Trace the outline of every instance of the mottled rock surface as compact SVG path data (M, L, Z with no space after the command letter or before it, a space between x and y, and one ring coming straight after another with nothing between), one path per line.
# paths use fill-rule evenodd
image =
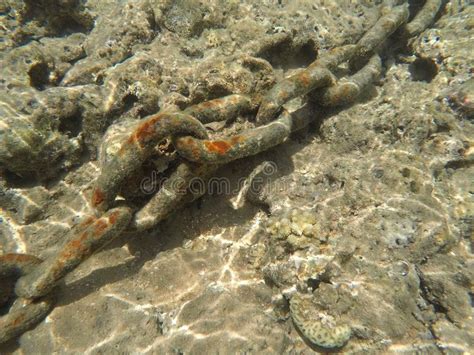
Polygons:
M174 215L158 227L146 233L124 235L69 274L56 291L57 304L46 319L36 327L3 347L14 353L109 353L124 352L165 353L311 353L315 350L293 325L289 304L292 297L305 297L306 312L322 324L351 327L351 337L341 350L349 352L464 353L474 347L473 289L474 157L474 128L472 120L472 75L474 55L468 43L474 35L474 7L450 1L432 27L410 42L396 41L384 51L384 76L355 105L316 113L318 122L273 150L226 165L217 172L229 189L215 190ZM180 108L232 93L258 95L295 70L308 65L325 49L356 41L379 18L380 1L176 1L158 0L98 1L8 1L0 5L1 26L0 133L0 253L26 252L45 259L61 246L65 233L90 210L85 197L98 174L97 153L108 127L126 127L141 118L164 108ZM267 171L268 178L258 195L259 203L233 204L243 180L263 161L270 161L277 171ZM268 225L291 215L292 210L301 211L312 233L291 232L289 239L267 231ZM231 125L210 125L212 134L225 135L254 125L252 117L240 117Z

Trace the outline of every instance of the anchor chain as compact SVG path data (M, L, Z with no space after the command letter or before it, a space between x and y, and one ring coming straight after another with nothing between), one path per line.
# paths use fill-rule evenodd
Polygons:
M364 89L375 81L382 71L382 61L376 51L390 35L397 31L407 39L419 34L432 23L442 4L440 0L427 0L425 5L410 23L406 24L409 14L407 2L387 10L358 42L329 50L307 67L277 83L267 94L260 98L241 95L232 95L200 103L179 112L161 112L142 119L129 133L117 154L103 165L91 193L90 204L95 212L69 231L62 246L51 256L44 261L27 254L7 254L0 257L0 306L10 304L9 312L0 318L0 344L20 335L46 317L53 306L53 290L59 281L88 257L125 231L135 232L150 229L174 211L202 195L205 191L194 191L189 186L195 178L206 179L219 167L234 160L258 154L286 141L291 133L303 128L315 120L316 115L310 104L316 103L320 106L335 107L355 102ZM169 138L182 161L155 195L139 210L114 201L125 180L141 166L153 153L156 146L165 139ZM251 114L256 112L257 127L222 139L210 139L204 124L232 119L241 114ZM310 100L298 110L290 112L283 107L289 100L307 95ZM342 63L346 63L354 74L337 80L333 72Z

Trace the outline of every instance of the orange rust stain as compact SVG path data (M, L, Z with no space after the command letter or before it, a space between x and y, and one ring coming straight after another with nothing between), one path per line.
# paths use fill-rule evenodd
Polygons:
M140 142L148 138L153 135L155 131L154 129L154 125L156 121L157 120L147 120L138 127L131 138Z
M177 148L180 149L186 150L186 151L191 153L191 154L195 160L199 160L200 156L200 152L199 148L192 137L187 137L185 138L181 138L177 140Z
M82 241L83 241L89 238L90 232L87 230L85 231L80 235L79 240Z
M84 227L88 226L93 223L96 219L95 217L91 216L89 217L78 226L80 227Z
M231 144L234 145L244 141L245 140L243 136L238 135L236 136L231 137Z
M69 243L68 248L68 249L77 250L82 250L83 248L83 238L79 239L81 240L74 240Z
M221 99L214 99L216 100L212 100L204 102L198 105L200 107L204 109L206 109L213 108L213 107L222 105L223 100Z
M309 76L307 71L305 70L304 70L299 74L298 78L300 82L301 83L306 87L308 87L311 83L310 76Z
M128 138L126 142L127 144L121 147L118 154L122 155L126 150L127 145L132 144L136 142L141 142L154 135L155 134L155 130L154 126L158 120L162 119L165 114L161 113L160 114L156 114L152 116L147 119L135 129L132 135Z
M111 224L115 224L118 218L119 214L119 212L117 211L115 212L113 212L108 218L108 219Z
M79 250L81 252L87 250L87 246L84 245L84 241L89 237L89 233L86 231L80 235L80 237L69 242L63 253L62 253L60 258L57 262L63 263L62 262L62 260L66 260L71 259L72 255L77 255Z
M105 199L105 195L99 188L95 188L93 192L91 202L93 207L96 207L102 203Z
M18 254L10 253L12 254L8 254L1 256L0 255L0 260L4 261L5 262L28 262L32 260L36 260L36 258L29 255L22 254Z
M222 140L218 141L204 141L204 143L208 151L220 154L224 154L229 150L235 145L243 141L245 139L241 136L237 135L232 137L228 140L226 141Z
M12 326L15 327L16 327L24 322L25 318L25 314L21 314L17 317L16 317L12 323Z
M108 226L108 222L107 224L103 219L101 219L97 221L94 226L94 234L97 236L103 233Z
M231 148L231 144L225 141L205 141L204 143L208 151L211 152L220 154L224 154Z

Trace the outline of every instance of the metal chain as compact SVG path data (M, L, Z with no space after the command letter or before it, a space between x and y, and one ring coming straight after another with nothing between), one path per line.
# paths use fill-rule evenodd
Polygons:
M342 46L328 51L306 68L276 84L263 98L253 98L243 95L233 95L201 103L188 108L181 112L162 112L143 119L133 128L114 158L104 164L91 193L90 204L98 212L69 231L65 243L55 254L43 261L29 255L11 254L0 256L0 306L7 302L13 303L8 314L0 318L0 344L19 335L42 320L49 312L53 304L51 291L65 275L73 270L85 259L126 230L131 231L141 231L151 228L178 208L202 195L205 191L191 191L190 185L194 178L206 179L220 166L231 161L260 153L287 140L290 134L305 127L315 119L314 111L307 102L301 109L290 113L282 106L292 99L311 93L311 99L321 106L333 107L350 104L357 99L365 87L371 84L382 73L382 63L376 49L392 34L398 29L407 39L419 34L432 23L441 6L442 0L427 0L425 5L410 23L406 24L409 14L407 3L392 8L382 16L368 32L355 44ZM152 155L156 146L165 138L170 138L179 156L184 159L154 196L139 210L135 212L130 207L122 206L110 209L124 181ZM258 127L223 139L208 139L207 131L203 124L215 121L224 121L245 113L253 113L258 110L256 120ZM345 62L356 72L351 76L336 81L332 71Z
M34 300L20 297L16 298L10 307L9 313L7 315L0 317L0 344L5 342L16 336L20 335L33 326L44 319L49 312L53 305L52 295ZM0 306L5 305L14 298L14 291L15 281L20 277L26 275L40 265L42 260L30 255L24 254L5 254L0 257L0 283L2 286L0 292Z

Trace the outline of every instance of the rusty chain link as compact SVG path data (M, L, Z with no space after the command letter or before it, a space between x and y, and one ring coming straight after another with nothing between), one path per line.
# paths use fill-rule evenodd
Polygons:
M0 344L5 342L14 337L20 335L31 327L42 321L53 306L52 294L45 297L36 299L30 299L19 297L15 299L11 306L8 314L0 317ZM24 254L5 254L0 257L0 285L2 286L0 290L0 307L13 300L15 281L20 277L26 275L41 264L42 260L30 255Z
M21 334L45 318L53 304L51 291L65 275L73 270L86 258L126 230L131 231L142 231L151 228L178 208L202 195L205 191L192 191L189 184L196 178L206 179L220 166L231 161L260 153L287 140L290 134L305 127L315 119L315 112L306 104L298 110L291 113L282 107L292 99L311 93L311 100L322 106L332 107L350 104L357 99L365 87L371 84L382 73L382 63L376 49L397 29L407 38L419 34L432 23L441 6L441 0L427 0L425 5L409 24L405 25L410 14L406 3L387 10L357 43L347 45L327 51L306 68L277 83L263 98L253 98L243 95L233 95L201 103L188 108L181 112L160 112L141 120L132 130L116 155L104 164L91 193L90 203L97 213L70 230L63 245L55 254L43 261L32 256L23 254L7 254L0 257L0 307L8 302L12 304L8 314L0 317L0 344ZM142 208L136 211L126 206L114 207L115 199L124 181L152 155L156 146L165 138L170 138L178 154L183 160L169 178ZM259 126L239 134L221 139L209 139L204 123L228 120L241 114L256 113L256 121ZM355 73L351 76L337 80L332 71L345 62Z

